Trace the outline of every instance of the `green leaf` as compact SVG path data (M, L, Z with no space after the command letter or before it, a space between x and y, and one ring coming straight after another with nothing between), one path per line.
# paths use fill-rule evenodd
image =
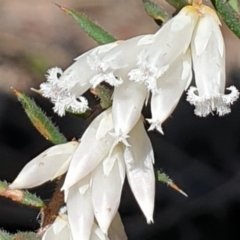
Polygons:
M97 24L92 21L94 20L92 20L84 14L67 8L56 4L61 9L65 12L67 13L74 18L79 25L85 32L86 34L98 43L100 44L104 44L116 41L117 39L109 33L102 28Z
M28 206L40 208L44 208L45 206L44 202L39 198L35 195L27 191L17 190L13 190L8 188L8 184L9 183L0 181L0 196L3 197L8 198L14 201Z
M188 0L166 0L168 3L178 10L179 10L185 6L190 4L189 3Z
M153 2L149 0L142 0L143 2L144 8L148 15L155 20L158 21L160 20L160 22L166 22L169 18L169 16L167 12L163 10L160 6Z
M64 143L67 141L63 134L60 133L58 129L52 122L45 114L37 105L33 100L24 94L14 89L13 89L15 94L22 105L28 117L34 126L41 134L44 138L48 140L54 144L59 144Z
M238 38L240 38L240 14L236 12L230 4L225 0L212 0L212 2L214 6L224 21L227 25Z
M165 183L172 188L180 193L186 197L188 197L188 195L177 186L169 176L165 173L161 171L157 171L157 180L161 182Z
M112 100L111 99L113 91L110 89L101 84L102 85L99 85L94 89L91 91L94 95L98 96L100 100L100 104L103 109L107 109L107 108L111 107L112 103Z
M240 13L240 5L238 0L229 0L228 2L231 7L238 13Z

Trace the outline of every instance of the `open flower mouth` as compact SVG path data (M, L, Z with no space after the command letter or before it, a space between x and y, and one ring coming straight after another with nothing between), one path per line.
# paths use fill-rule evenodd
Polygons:
M190 87L187 94L187 99L190 103L191 104L195 106L195 110L194 111L196 115L202 117L206 117L208 114L216 112L219 116L222 116L231 112L230 105L234 103L233 102L237 100L239 96L239 93L237 89L233 86L226 88L231 91L229 94L214 94L210 97L208 97L197 95L198 91L196 87Z

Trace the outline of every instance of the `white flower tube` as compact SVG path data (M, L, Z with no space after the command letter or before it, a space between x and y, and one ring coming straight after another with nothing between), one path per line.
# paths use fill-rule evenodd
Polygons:
M91 233L92 226L94 221L94 217L91 198L92 198L91 189L91 177L92 176L88 175L77 183L71 187L67 190L66 199L69 223L72 235L72 240L78 240L80 239L85 240L89 240Z
M101 126L106 126L107 123L101 124L102 121L109 121L109 125L113 124L112 123L112 118L110 117L111 113L111 108L102 113L95 119L93 121L89 126L83 135L81 139L81 143L72 156L72 160L62 189L66 190L67 189L87 175L93 170L110 150L114 141L114 137L104 131L107 129L102 129Z
M202 117L206 116L214 111L216 111L219 116L223 116L231 111L229 106L239 97L239 92L233 85L227 89L231 91L229 95L224 95L225 84L226 80L225 71L225 51L224 42L220 28L219 29L220 21L216 13L210 8L206 6L202 6L201 11L202 15L194 32L191 44L193 64L195 75L195 79L197 88L193 87L189 88L187 100L192 104L195 105L195 114Z
M102 59L98 61L102 65L101 69L102 69L101 73L97 73L90 81L93 86L93 88L103 81L108 83L113 86L117 87L123 83L122 76L122 72L127 74L131 68L136 67L136 55L143 49L149 46L152 42L153 35L142 35L144 36L139 36L129 39L125 41L119 41L120 44L106 53ZM92 67L95 59L89 58L89 63Z
M191 58L190 51L188 51L183 55L182 55L175 60L167 71L158 79L157 84L158 90L157 88L153 94L152 92L151 102L151 106L152 118L146 120L151 124L149 130L156 129L163 134L162 128L162 124L171 114L174 110L179 101L180 98L183 92L189 85L191 81L192 77Z
M107 234L110 225L118 209L125 175L125 172L121 171L124 169L124 162L122 150L121 146L116 146L113 151L110 157L108 157L101 163L97 167L92 174L93 181L92 182L92 198L94 213L97 220L99 226L103 233ZM121 166L119 169L119 164Z
M91 87L90 80L96 73L97 70L101 72L101 66L94 62L89 65L88 59L90 58L99 59L111 49L119 44L115 42L100 46L99 46L89 51L75 59L77 61L73 64L63 72L60 68L53 68L48 71L47 78L47 82L40 84L40 91L44 97L49 98L55 105L54 110L58 115L63 116L68 109L75 113L79 113L84 112L88 109L88 102L84 97L80 96Z
M129 74L131 80L138 82L143 82L147 86L149 90L154 90L156 87L156 81L169 67L176 58L180 55L186 52L190 44L192 36L193 31L198 19L198 10L192 6L186 6L174 17L163 26L155 35L153 39L153 43L148 50L140 52L138 56L138 68L132 70Z
M79 142L73 141L66 143L57 145L50 148L46 150L32 160L28 163L26 165L22 170L17 177L9 187L9 188L13 189L32 188L40 185L59 176L64 173L67 169L69 164L70 164L70 160L71 156L79 144ZM66 166L63 168L61 167Z
M132 147L125 147L124 155L126 167L127 176L129 184L136 199L147 220L148 223L154 222L153 221L154 199L155 195L155 178L154 174L153 165L154 159L152 146L150 141L147 135L143 125L142 119L141 118L129 134L129 142Z
M112 109L113 121L117 142L123 142L125 145L129 145L127 141L128 134L140 118L143 105L147 97L147 87L142 84L137 84L134 82L127 80L127 76L122 76L124 80L122 84L114 89Z

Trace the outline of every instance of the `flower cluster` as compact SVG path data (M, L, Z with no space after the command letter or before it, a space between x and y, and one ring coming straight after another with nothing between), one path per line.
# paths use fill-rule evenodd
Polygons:
M151 105L151 118L146 120L150 123L149 131L155 129L162 133L162 124L173 112L182 94L190 85L194 71L196 87L190 87L187 94L187 100L195 106L195 114L204 117L214 112L221 116L230 112L230 105L238 98L239 93L235 87L229 86L230 94L224 95L225 81L225 54L224 43L219 26L220 22L215 12L210 8L201 4L184 7L176 16L169 21L154 35L148 35L138 36L128 40L111 43L97 47L78 57L75 63L64 72L58 68L54 68L48 71L47 82L41 84L40 91L44 97L49 98L54 105L54 111L62 117L68 110L75 113L80 113L88 110L88 101L81 95L90 88L94 88L101 83L105 82L114 87L112 99L112 107L100 114L89 126L79 142L71 142L50 148L28 163L10 187L14 189L19 188L30 188L57 177L66 172L66 178L62 188L64 192L67 211L64 215L60 215L46 233L45 239L60 239L59 232L63 231L66 239L81 240L98 239L125 239L124 230L118 223L118 231L114 236L110 236L111 228L117 215L123 185L126 175L130 186L135 197L148 222L153 222L155 183L153 167L154 159L152 146L144 127L144 120L141 114L144 103Z
M64 72L57 68L49 70L46 83L41 84L40 89L43 96L50 98L55 105L54 110L62 117L67 109L77 113L85 111L88 107L87 100L81 96L88 88L94 88L100 83L104 81L115 87L113 98L113 109L115 113L117 107L121 113L126 104L130 106L128 111L136 114L124 114L125 121L134 123L128 128L128 132L139 118L143 103L147 101L151 92L151 104L152 118L148 120L151 124L150 129L156 129L162 133L161 125L174 110L184 90L188 88L192 78L192 67L194 72L196 87L189 87L187 100L195 106L195 114L204 117L214 112L221 116L230 112L230 105L238 98L239 93L235 87L229 87L230 94L225 95L224 91L226 79L225 74L225 50L223 38L219 27L220 22L216 13L209 7L202 5L195 5L185 7L156 33L152 35L139 36L125 41L120 41L97 47L77 58L75 63ZM118 116L117 121L114 114L114 123L123 121L122 116Z

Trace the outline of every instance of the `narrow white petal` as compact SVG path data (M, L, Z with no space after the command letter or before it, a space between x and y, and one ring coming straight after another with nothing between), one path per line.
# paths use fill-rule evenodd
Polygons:
M89 126L81 138L81 142L76 150L73 155L71 163L62 189L66 190L66 189L70 187L91 172L108 152L110 149L114 141L114 137L109 134L106 135L100 139L96 139L97 133L104 131L99 129L99 125L101 121L105 118L109 118L109 114L111 113L111 109L108 109L97 117Z
M92 197L90 183L90 175L88 175L80 181L71 187L68 191L67 202L66 200L67 205L69 224L71 229L72 235L72 240L89 240L91 234L91 230L94 219L94 218L91 199ZM78 190L85 186L89 186L83 194Z
M130 133L129 141L132 147L126 147L124 153L127 175L130 186L135 197L146 218L148 223L154 222L153 221L154 198L155 194L155 180L153 168L153 163L154 159L153 154L153 150L149 139L144 128L141 118Z
M120 148L120 152L113 151L113 153L110 158L112 158L115 160L112 168L108 175L105 175L104 170L103 164L100 164L95 170L92 175L93 176L92 187L92 197L94 213L100 227L103 233L107 234L107 232L112 220L116 213L119 205L123 182L121 178L119 168L118 161L123 161L122 152Z
M29 162L22 170L14 181L9 187L13 189L30 188L38 186L52 179L56 174L68 160L75 150L80 143L73 141L67 143L54 146L46 150ZM62 170L61 173L65 173Z

